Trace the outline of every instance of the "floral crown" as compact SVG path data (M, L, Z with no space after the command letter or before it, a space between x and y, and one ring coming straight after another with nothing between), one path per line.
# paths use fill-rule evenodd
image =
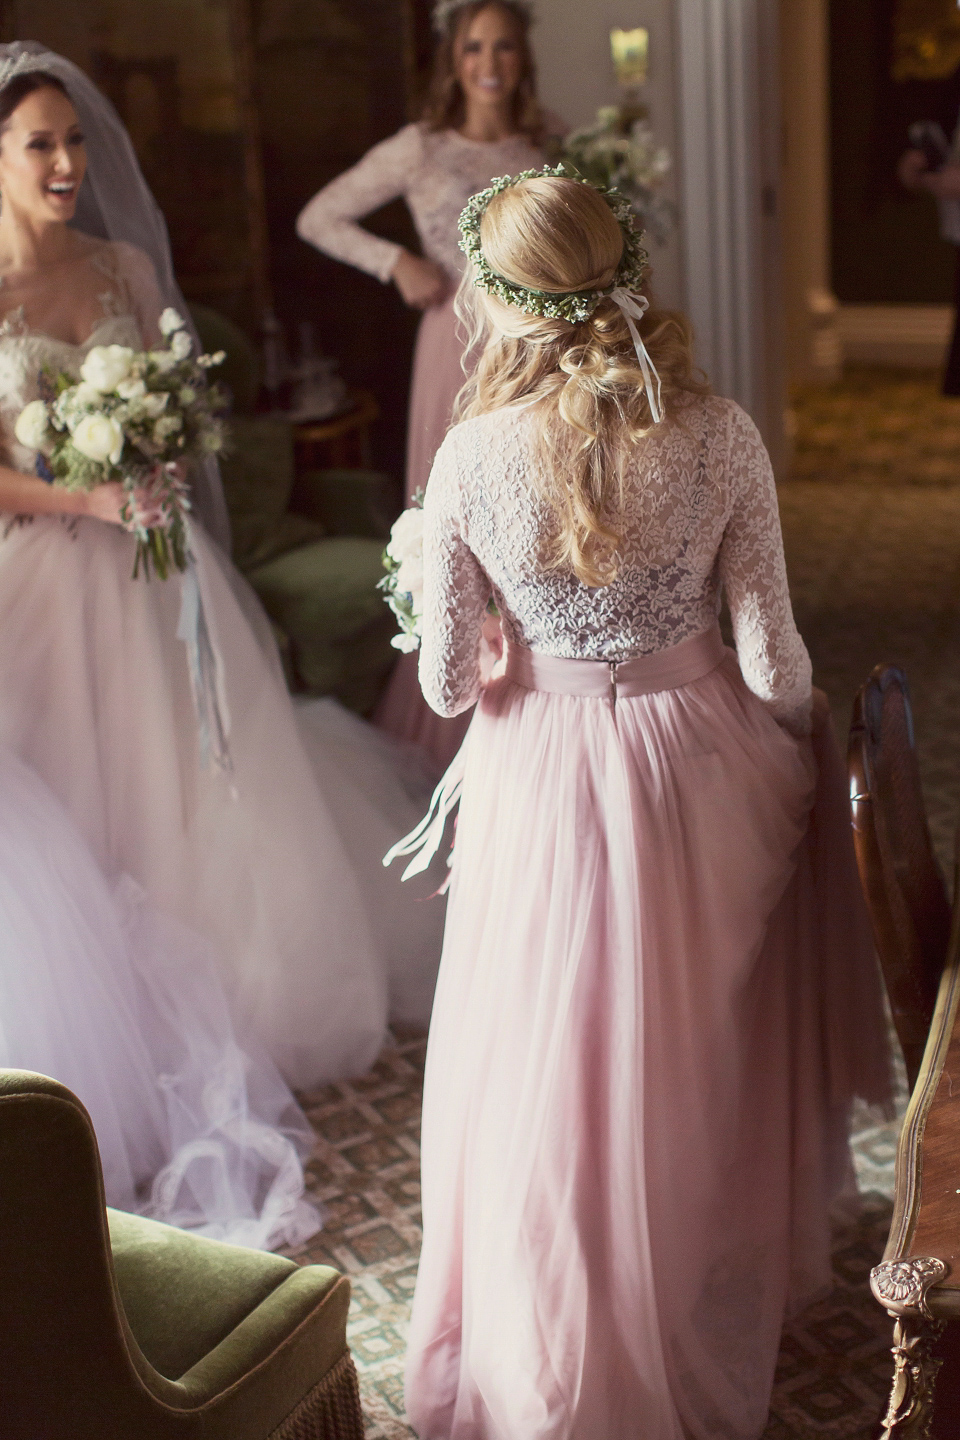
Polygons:
M437 0L432 12L432 21L434 32L443 37L448 34L457 12L472 0ZM527 24L532 24L534 17L533 5L527 0L506 0L509 8L518 12L525 18Z
M648 265L648 253L643 243L643 236L636 226L630 201L618 190L594 184L562 165L524 171L514 177L497 177L488 188L471 197L459 217L460 247L474 266L473 284L503 302L530 314L577 323L587 319L603 299L618 289L637 291ZM593 188L607 204L618 223L623 237L623 250L613 282L603 289L556 292L540 291L511 282L493 270L483 253L480 236L482 217L494 196L524 180L543 177L572 179Z

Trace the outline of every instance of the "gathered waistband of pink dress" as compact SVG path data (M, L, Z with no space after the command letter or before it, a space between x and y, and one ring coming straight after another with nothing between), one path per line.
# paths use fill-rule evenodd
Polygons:
M616 701L678 688L705 676L718 666L726 653L719 626L715 625L706 631L660 651L619 661L573 659L550 656L507 641L505 673L508 679L525 688L551 693Z

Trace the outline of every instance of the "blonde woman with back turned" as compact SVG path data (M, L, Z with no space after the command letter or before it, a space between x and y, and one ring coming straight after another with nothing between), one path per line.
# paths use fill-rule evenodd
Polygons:
M423 1248L409 1340L406 1405L420 1440L754 1440L764 1429L783 1316L829 1282L828 1205L849 1170L845 1128L852 1095L884 1102L889 1087L878 985L851 854L840 761L790 608L772 471L750 418L693 378L688 332L678 317L647 312L640 276L645 257L622 203L584 183L548 172L497 183L468 207L462 223L486 345L462 414L439 450L427 492L421 685L432 707L448 716L478 702L467 740L444 950L429 1042L423 1122ZM478 656L484 611L493 597L503 618L506 672L481 688ZM721 589L728 600L738 652L724 648L716 622Z

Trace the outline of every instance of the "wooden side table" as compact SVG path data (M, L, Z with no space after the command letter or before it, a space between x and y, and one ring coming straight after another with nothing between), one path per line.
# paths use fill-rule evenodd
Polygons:
M884 1440L954 1440L960 1433L960 905L955 905L952 935L924 1057L903 1125L898 1147L893 1221L883 1261L871 1273L871 1291L894 1321L894 1376L889 1404L880 1433Z
M351 408L325 420L294 423L296 468L298 473L313 469L372 469L370 429L379 416L379 408L375 399L367 390L350 391Z

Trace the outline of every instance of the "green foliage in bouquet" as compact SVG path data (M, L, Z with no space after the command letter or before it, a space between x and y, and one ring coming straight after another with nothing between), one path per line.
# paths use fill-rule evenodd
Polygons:
M72 491L89 491L104 483L119 482L124 488L123 522L137 540L133 575L154 573L161 579L187 568L187 515L190 508L186 469L224 448L226 395L222 388L209 382L208 371L223 361L225 354L191 356L192 343L183 318L170 308L159 319L165 343L144 353L120 345L96 346L89 351L77 376L46 371L40 375L40 397L24 407L14 431L21 445L36 452L36 472L46 480Z
M671 202L658 193L672 166L669 150L657 144L644 107L606 106L600 108L593 123L569 134L562 143L558 157L585 179L597 186L616 189L626 196L642 228L660 244L664 243L676 221L676 212Z

